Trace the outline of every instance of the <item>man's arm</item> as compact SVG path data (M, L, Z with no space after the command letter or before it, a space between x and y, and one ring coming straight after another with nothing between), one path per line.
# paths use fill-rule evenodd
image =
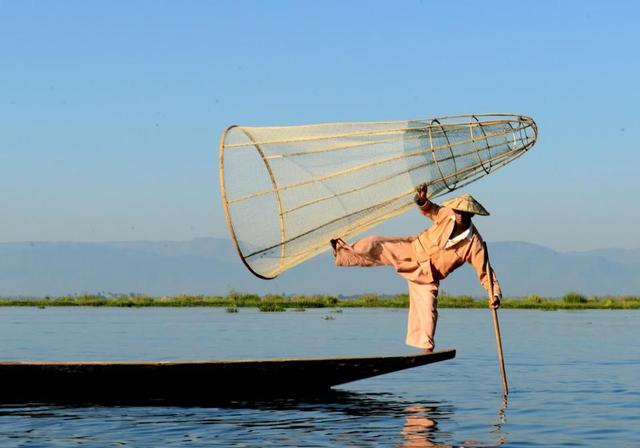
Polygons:
M495 273L491 267L488 259L488 255L482 242L476 233L472 241L472 245L466 261L471 264L476 272L480 282L490 298L490 307L497 310L500 306L500 301L502 297L501 289Z
M414 197L414 200L421 210L422 214L434 221L437 214L440 208L440 206L430 201L427 196L428 190L428 185L425 183L421 184L415 189L416 193Z

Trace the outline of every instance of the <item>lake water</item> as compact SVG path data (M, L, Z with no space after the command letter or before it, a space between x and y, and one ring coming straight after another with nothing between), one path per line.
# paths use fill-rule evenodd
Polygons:
M640 447L640 311L540 311L500 310L500 315L510 392L507 404L503 401L490 311L441 309L436 340L439 348L457 348L456 359L340 386L335 393L322 398L299 400L287 399L258 402L235 402L223 407L0 406L0 447L83 446L239 446L350 446L355 447L484 446L549 446ZM232 315L219 308L128 309L94 308L0 308L0 360L165 360L409 354L416 351L403 345L407 310L363 309L288 311L284 313L262 313L249 308Z

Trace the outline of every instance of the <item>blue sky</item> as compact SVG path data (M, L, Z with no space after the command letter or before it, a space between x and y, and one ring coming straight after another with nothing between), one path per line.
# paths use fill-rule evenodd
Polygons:
M406 119L461 113L512 112L534 116L540 128L540 141L529 154L468 188L493 214L476 222L488 241L521 240L565 251L606 247L640 247L638 194L640 121L638 117L640 66L638 55L640 7L636 2L567 1L513 2L423 2L149 1L0 1L0 241L50 241L177 240L203 236L228 237L218 190L217 146L220 134L228 124L263 125ZM408 213L377 228L376 233L415 234L426 224L418 213Z

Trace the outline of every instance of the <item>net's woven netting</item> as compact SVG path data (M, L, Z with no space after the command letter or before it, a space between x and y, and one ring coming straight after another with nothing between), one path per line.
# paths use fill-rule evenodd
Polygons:
M271 278L329 248L329 239L351 237L412 207L415 186L424 182L429 183L429 196L433 197L454 190L487 174L516 158L534 145L537 137L537 127L532 119L526 116L501 114L497 115L470 115L406 121L359 123L343 123L279 127L253 127L231 126L222 135L220 150L221 190L229 227L240 256L253 273L264 278Z

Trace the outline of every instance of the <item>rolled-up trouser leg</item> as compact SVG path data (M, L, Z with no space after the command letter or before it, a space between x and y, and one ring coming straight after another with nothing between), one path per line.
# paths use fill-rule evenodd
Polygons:
M429 284L421 284L410 281L408 282L409 290L410 306L409 308L406 344L412 346L427 349L433 349L435 346L434 338L437 320L437 301L438 285L433 283Z

